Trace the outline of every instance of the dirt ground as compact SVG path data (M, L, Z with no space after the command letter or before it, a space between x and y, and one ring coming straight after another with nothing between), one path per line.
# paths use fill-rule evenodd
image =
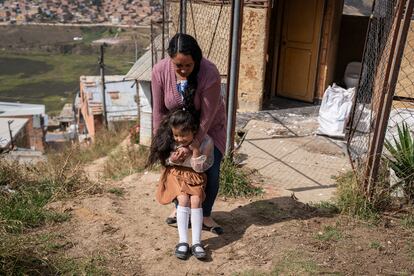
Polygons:
M342 275L414 275L414 242L413 229L405 229L398 223L390 219L378 225L357 221L348 217L331 214L301 203L290 197L280 197L274 187L264 184L266 192L263 197L251 199L228 199L220 198L216 201L214 217L225 229L225 234L218 236L204 230L202 238L208 253L208 260L202 262L192 257L185 261L179 260L173 255L173 249L177 241L177 229L167 225L163 222L171 210L171 206L160 206L154 199L155 188L159 175L153 171L129 176L120 181L108 181L102 183L104 192L101 194L53 203L50 208L70 213L72 218L66 222L50 226L42 231L57 233L64 243L67 256L73 258L89 258L93 256L102 260L103 266L112 275L256 275L262 273L277 275L337 274ZM99 160L88 168L93 178L97 177L103 161ZM118 193L107 192L115 189Z

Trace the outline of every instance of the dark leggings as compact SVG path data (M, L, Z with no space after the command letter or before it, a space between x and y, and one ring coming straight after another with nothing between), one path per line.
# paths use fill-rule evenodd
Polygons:
M207 178L207 182L205 190L206 197L202 205L203 211L203 216L208 218L211 214L212 208L219 190L220 165L222 158L222 153L214 146L214 162L211 168L206 171Z

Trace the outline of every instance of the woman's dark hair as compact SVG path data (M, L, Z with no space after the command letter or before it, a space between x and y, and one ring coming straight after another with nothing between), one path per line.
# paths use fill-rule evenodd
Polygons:
M147 161L146 167L152 166L159 161L163 166L166 166L166 160L169 156L171 151L173 150L174 140L172 132L172 128L178 128L182 131L185 132L189 131L195 134L198 130L199 126L199 121L198 117L188 110L184 108L180 108L168 114L162 121L153 139L151 144L149 157Z
M170 57L173 58L179 53L186 55L190 55L194 62L194 69L190 74L187 79L188 85L184 92L184 105L191 111L195 111L194 102L194 98L198 85L197 79L200 68L202 57L202 51L197 42L192 36L187 34L178 33L171 38L167 51Z

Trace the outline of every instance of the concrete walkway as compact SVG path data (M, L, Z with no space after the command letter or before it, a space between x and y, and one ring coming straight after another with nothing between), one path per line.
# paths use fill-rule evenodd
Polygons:
M316 135L318 110L318 105L309 107L293 108L253 113L238 114L238 128L246 132L245 137L238 152L240 161L250 168L256 169L264 176L268 178L268 183L275 186L280 191L281 195L289 195L293 193L302 202L318 202L331 199L335 189L335 182L334 177L343 172L350 170L349 160L346 154L345 141L331 139L327 137Z

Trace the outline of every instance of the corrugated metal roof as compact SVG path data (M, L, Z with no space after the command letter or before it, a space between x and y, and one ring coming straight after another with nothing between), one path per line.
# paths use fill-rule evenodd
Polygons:
M45 115L45 105L33 104L18 103L12 102L0 102L0 117L9 117L13 116L30 115Z
M135 101L136 92L135 81L133 80L125 80L123 75L109 75L105 77L106 108L109 121L113 121L127 119L135 119L138 115L138 107ZM102 114L103 110L102 101L102 93L101 76L81 76L80 80L83 84L83 93L88 96L88 104L93 114Z
M21 131L28 121L28 119L26 118L0 118L0 148L6 148L10 143L10 137L9 126L8 122L11 121L10 127L12 132L13 138L15 138L17 134Z
M137 60L133 66L125 76L124 79L128 80L151 81L152 65L152 53L151 49L146 52ZM154 45L156 49L161 49L162 44L161 43L162 39L161 34L154 39ZM162 56L162 50L157 50L158 57L157 60L159 61ZM165 50L168 45L168 41L166 38L165 45Z

